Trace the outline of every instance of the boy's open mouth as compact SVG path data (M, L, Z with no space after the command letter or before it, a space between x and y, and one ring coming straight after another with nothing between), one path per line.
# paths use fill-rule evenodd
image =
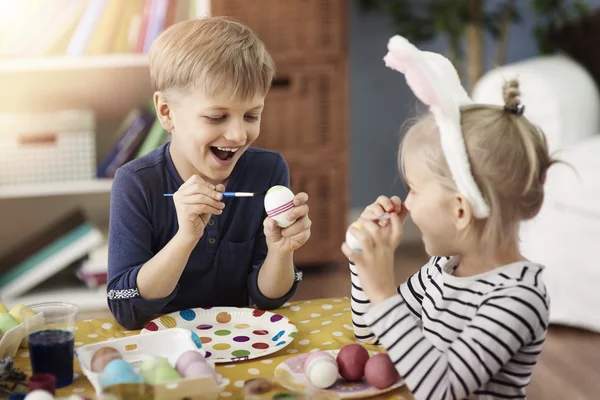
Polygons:
M232 158L239 149L240 148L228 148L211 146L210 148L211 150L219 159L224 161L229 159Z

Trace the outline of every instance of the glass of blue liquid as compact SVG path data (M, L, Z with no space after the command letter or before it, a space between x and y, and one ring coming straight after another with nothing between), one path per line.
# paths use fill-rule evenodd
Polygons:
M33 313L21 313L26 332L29 351L29 356L33 373L48 373L54 375L56 379L56 388L61 388L70 385L73 380L74 354L74 337L76 316L78 310L75 305L61 302L49 302L36 304L29 306Z

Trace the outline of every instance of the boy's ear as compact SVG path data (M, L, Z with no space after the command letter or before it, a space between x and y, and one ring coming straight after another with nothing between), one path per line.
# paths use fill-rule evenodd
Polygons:
M172 116L172 112L169 105L163 92L158 91L154 93L154 105L156 110L157 116L161 124L166 131L171 132L174 127Z
M457 194L454 199L451 206L452 210L452 214L455 221L455 224L457 231L464 231L468 229L470 225L473 218L473 212L469 201L464 198L461 194Z

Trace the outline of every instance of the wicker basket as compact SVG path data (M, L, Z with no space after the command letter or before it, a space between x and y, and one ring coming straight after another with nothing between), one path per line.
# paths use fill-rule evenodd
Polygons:
M212 0L211 5L211 14L216 15L233 17L245 23L255 30L264 42L268 50L276 61L307 60L314 58L345 56L346 48L346 16L347 0L263 0L259 2L248 0Z
M344 62L289 66L282 66L266 99L261 124L261 132L255 146L277 150L285 154L296 151L315 152L335 152L346 148L347 124L346 120L347 84Z
M305 192L309 195L309 215L312 222L311 236L308 242L295 253L295 263L300 264L313 264L336 263L346 259L340 249L345 237L348 196L346 189L347 173L347 165L345 159L337 160L329 160L318 163L307 163L300 161L288 161L290 169L290 185L294 193Z

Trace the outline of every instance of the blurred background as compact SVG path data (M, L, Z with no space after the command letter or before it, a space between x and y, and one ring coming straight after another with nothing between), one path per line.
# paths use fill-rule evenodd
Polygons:
M408 119L426 110L417 102L400 74L384 67L383 59L389 37L401 33L421 48L445 54L454 64L475 101L502 104L501 87L505 79L519 78L527 116L545 131L552 149L576 169L553 168L548 176L546 202L540 215L522 228L523 250L527 256L548 265L546 281L553 300L552 322L593 332L600 331L597 259L589 253L600 240L600 166L596 156L600 151L600 97L597 90L600 73L600 0L9 0L0 0L0 300L9 304L68 299L87 313L106 313L107 232L111 179L117 167L145 154L168 140L152 109L147 52L154 39L170 24L207 15L229 15L244 21L258 32L276 61L277 74L266 104L258 146L282 152L290 166L292 190L309 193L314 235L295 259L307 277L296 297L305 298L345 295L349 292L346 262L339 250L348 223L381 194L406 196L397 165L397 148ZM404 242L399 251L398 279L405 278L428 259L420 244L420 235L409 219ZM555 342L600 345L597 337L569 330ZM599 386L590 387L569 398L598 398ZM565 350L564 344L559 350L572 355L587 348ZM599 362L585 367L588 371L600 371Z

